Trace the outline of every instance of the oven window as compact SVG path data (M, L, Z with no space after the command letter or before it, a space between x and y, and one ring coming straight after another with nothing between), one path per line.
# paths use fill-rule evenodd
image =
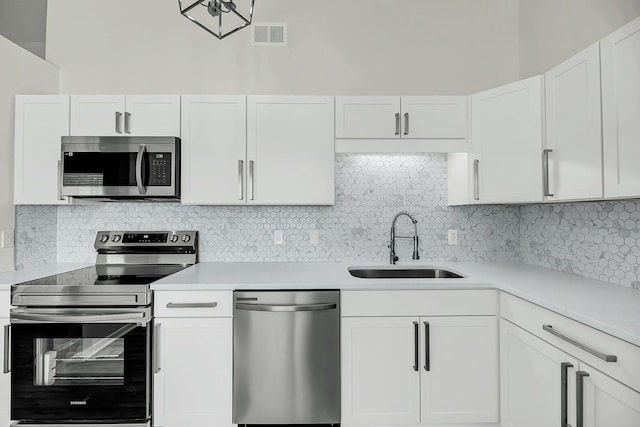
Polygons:
M118 385L124 385L124 335L136 326L124 326L107 337L101 338L34 338L35 371L34 376L34 386Z

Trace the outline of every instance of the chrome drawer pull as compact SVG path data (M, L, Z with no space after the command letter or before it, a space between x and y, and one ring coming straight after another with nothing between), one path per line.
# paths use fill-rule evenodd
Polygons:
M585 345L568 336L561 333L555 330L552 325L543 325L543 330L544 330L561 339L591 354L606 362L617 362L617 355L610 355L600 352Z
M166 308L213 308L217 307L218 303L217 302L213 302L191 303L176 303L170 302L166 304Z

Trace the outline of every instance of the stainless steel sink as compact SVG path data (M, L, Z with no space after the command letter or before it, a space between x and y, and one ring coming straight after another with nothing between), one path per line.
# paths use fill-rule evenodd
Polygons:
M463 276L448 270L437 268L391 268L369 267L354 267L349 268L349 272L352 276L360 278L377 279L385 278L406 279L416 278L425 279L435 279L448 278L452 279L463 278Z

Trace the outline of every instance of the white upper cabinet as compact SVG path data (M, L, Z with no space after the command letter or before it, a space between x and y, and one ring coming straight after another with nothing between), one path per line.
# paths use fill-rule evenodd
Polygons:
M540 160L542 147L542 75L479 93L472 96L472 154L469 159L471 167L473 185L472 198L479 203L513 203L542 201L542 169Z
M401 129L400 98L391 96L378 97L372 96L354 96L350 97L336 97L335 114L336 112L335 123L336 127L335 134L336 138L400 138Z
M463 139L467 138L468 97L462 96L402 96L401 100L402 126L402 139Z
M604 162L604 194L606 198L640 197L640 169L638 162L640 155L640 17L601 40L602 82L602 103Z
M595 199L603 197L602 144L601 130L600 57L599 43L596 43L545 74L546 100L546 146L543 152L543 178L545 198L550 201L559 200Z
M242 204L246 202L245 192L246 144L246 96L182 96L182 139L181 202L187 204Z
M45 205L68 204L67 198L59 198L59 163L61 156L61 136L69 136L69 96L49 95L17 95L16 99L15 130L14 205Z
M460 96L407 96L401 97L387 96L381 97L367 96L336 97L335 135L337 151L352 152L467 151L468 105L468 97Z
M248 204L275 205L330 205L335 203L334 176L334 98L319 96L248 96L247 103L247 192Z
M70 135L75 136L180 136L180 95L71 95L71 102Z

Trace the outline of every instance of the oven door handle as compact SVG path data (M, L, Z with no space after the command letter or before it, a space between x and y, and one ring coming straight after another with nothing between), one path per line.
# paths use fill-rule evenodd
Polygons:
M137 155L136 160L136 183L138 190L140 194L146 194L147 190L145 186L142 171L142 165L145 152L146 154L147 149L146 145L140 145Z
M17 323L26 322L51 323L139 323L147 323L146 313L114 313L92 314L82 315L84 314L72 314L64 313L60 314L46 313L37 313L17 312L13 311L10 315L12 323L15 320L20 321Z

